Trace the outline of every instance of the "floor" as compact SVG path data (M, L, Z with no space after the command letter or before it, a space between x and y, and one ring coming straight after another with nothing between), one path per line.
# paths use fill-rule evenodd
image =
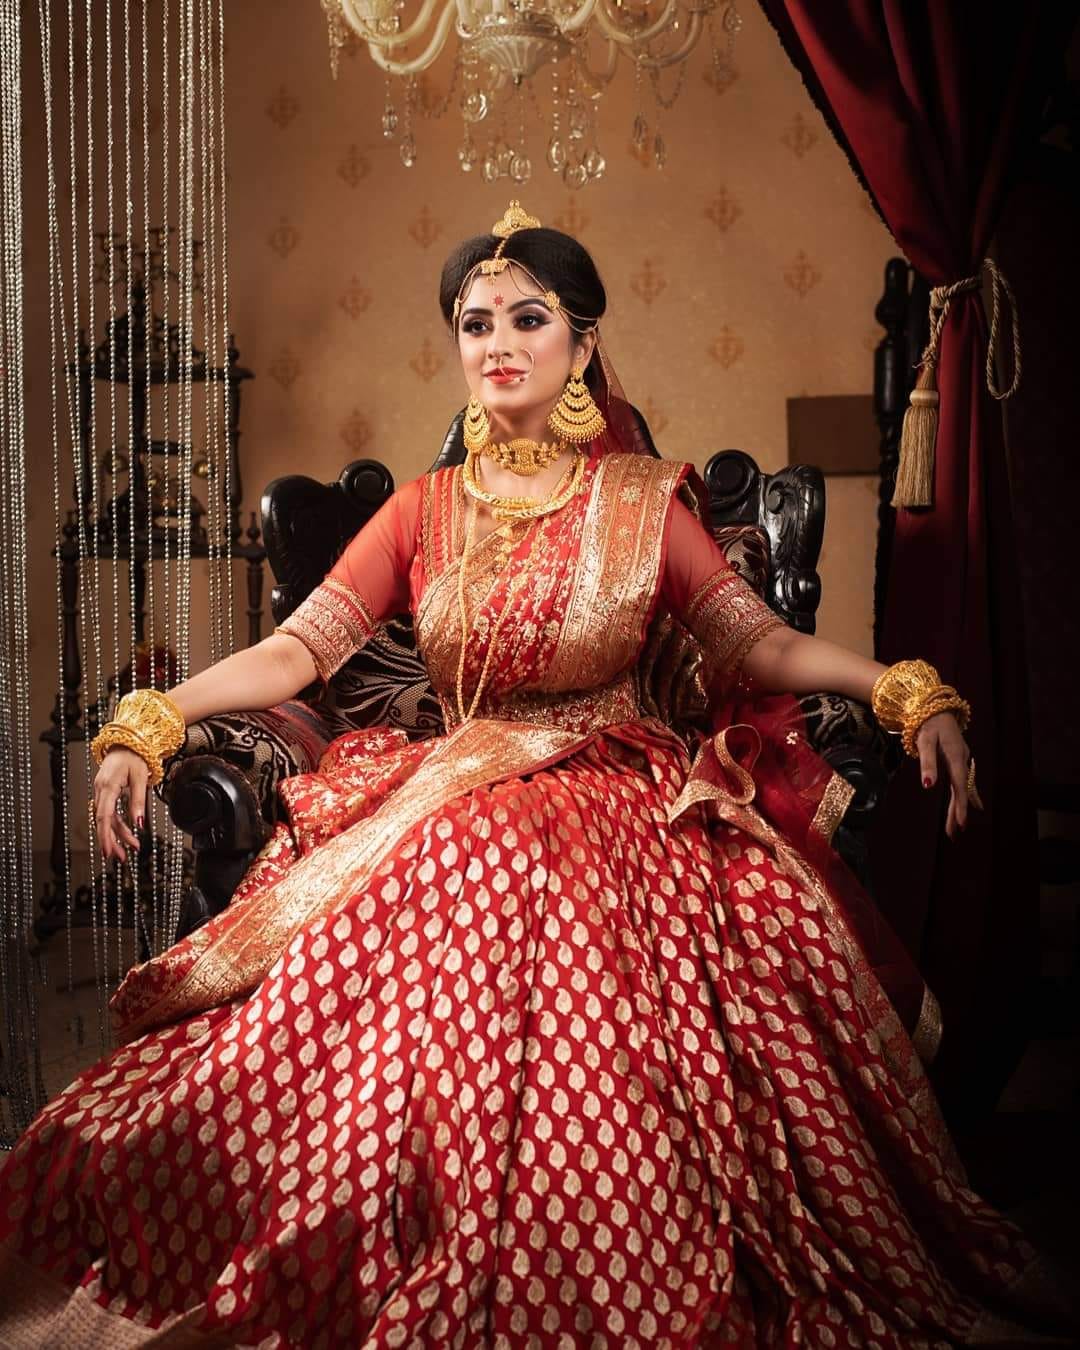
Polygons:
M1031 1041L994 1114L976 1133L960 1142L974 1188L1023 1225L1034 1241L1080 1281L1080 1148L1080 985L1076 964L1080 885L1043 888L1043 974L1048 1008L1044 1034ZM96 936L99 958L95 969L95 934L85 929L73 932L70 973L63 932L50 939L43 950L45 981L40 991L39 1020L43 1078L49 1097L62 1089L80 1069L100 1058L105 1042L104 995L117 983L117 970L131 961L131 934L126 932L118 966L117 931L110 931L105 964L101 960L100 933Z

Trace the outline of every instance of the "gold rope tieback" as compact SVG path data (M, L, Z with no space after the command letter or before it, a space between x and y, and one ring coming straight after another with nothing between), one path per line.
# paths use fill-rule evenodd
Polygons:
M936 378L940 339L953 297L981 288L981 272L952 284L933 288L930 293L929 322L929 339L920 361L920 369L904 419L900 440L898 469L892 503L894 507L928 506L932 504L939 397ZM986 362L986 385L993 398L1000 401L1010 398L1017 391L1021 375L1021 351L1016 300L1006 278L992 258L985 257L982 266L990 273L992 289L992 315ZM999 390L996 383L995 358L1000 316L1000 293L1003 289L1012 311L1013 359L1013 378L1008 390Z

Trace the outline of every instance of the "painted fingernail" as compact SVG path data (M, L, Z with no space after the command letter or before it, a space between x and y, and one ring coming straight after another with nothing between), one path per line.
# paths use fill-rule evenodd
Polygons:
M141 831L144 827L144 817L141 813L136 818L136 824L137 828Z
M930 788L932 785L932 779L928 776L924 776L922 781L924 788Z

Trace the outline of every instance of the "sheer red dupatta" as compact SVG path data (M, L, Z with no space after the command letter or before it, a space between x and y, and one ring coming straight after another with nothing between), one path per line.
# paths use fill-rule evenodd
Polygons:
M939 1008L908 952L832 845L833 836L853 795L853 789L809 743L801 703L791 694L766 692L744 675L733 680L729 671L718 670L681 618L697 585L718 571L730 572L730 564L707 531L696 531L676 506L668 533L684 530L686 539L665 541L665 562L672 547L690 550L682 586L670 584L671 568L665 568L666 583L650 623L639 669L639 687L659 700L653 707L687 739L696 758L683 798L722 802L722 813L760 837L793 867L809 864L808 881L831 912L839 941L852 934L862 951L864 968L888 1000L874 1009L883 1037L895 1035L898 1016L923 1064L932 1061L941 1038ZM605 414L607 429L599 441L600 452L653 453L601 345L590 369L594 397ZM702 525L708 521L708 493L701 476L691 468L679 493L685 505ZM926 1089L917 1066L900 1066L915 1094ZM896 1054L902 1062L907 1053L901 1045Z

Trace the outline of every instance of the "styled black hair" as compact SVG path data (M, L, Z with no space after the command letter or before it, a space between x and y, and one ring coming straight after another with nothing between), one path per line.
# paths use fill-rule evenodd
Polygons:
M562 305L573 317L570 321L577 331L598 324L606 309L606 292L592 257L577 240L557 230L541 227L516 230L505 243L501 256L526 268L541 285L556 292ZM492 233L468 238L446 259L441 276L439 302L444 319L449 326L454 327L454 304L466 276L483 260L493 257L502 240ZM583 376L595 396L602 384L598 347L594 352Z
M559 231L547 228L532 228L515 231L506 242L501 256L528 269L541 285L556 292L563 306L574 316L573 326L578 329L596 325L606 309L606 292L590 254L577 240ZM491 258L502 241L494 235L488 234L469 238L451 253L443 268L440 286L440 308L448 325L453 325L454 302L468 273L483 260Z

